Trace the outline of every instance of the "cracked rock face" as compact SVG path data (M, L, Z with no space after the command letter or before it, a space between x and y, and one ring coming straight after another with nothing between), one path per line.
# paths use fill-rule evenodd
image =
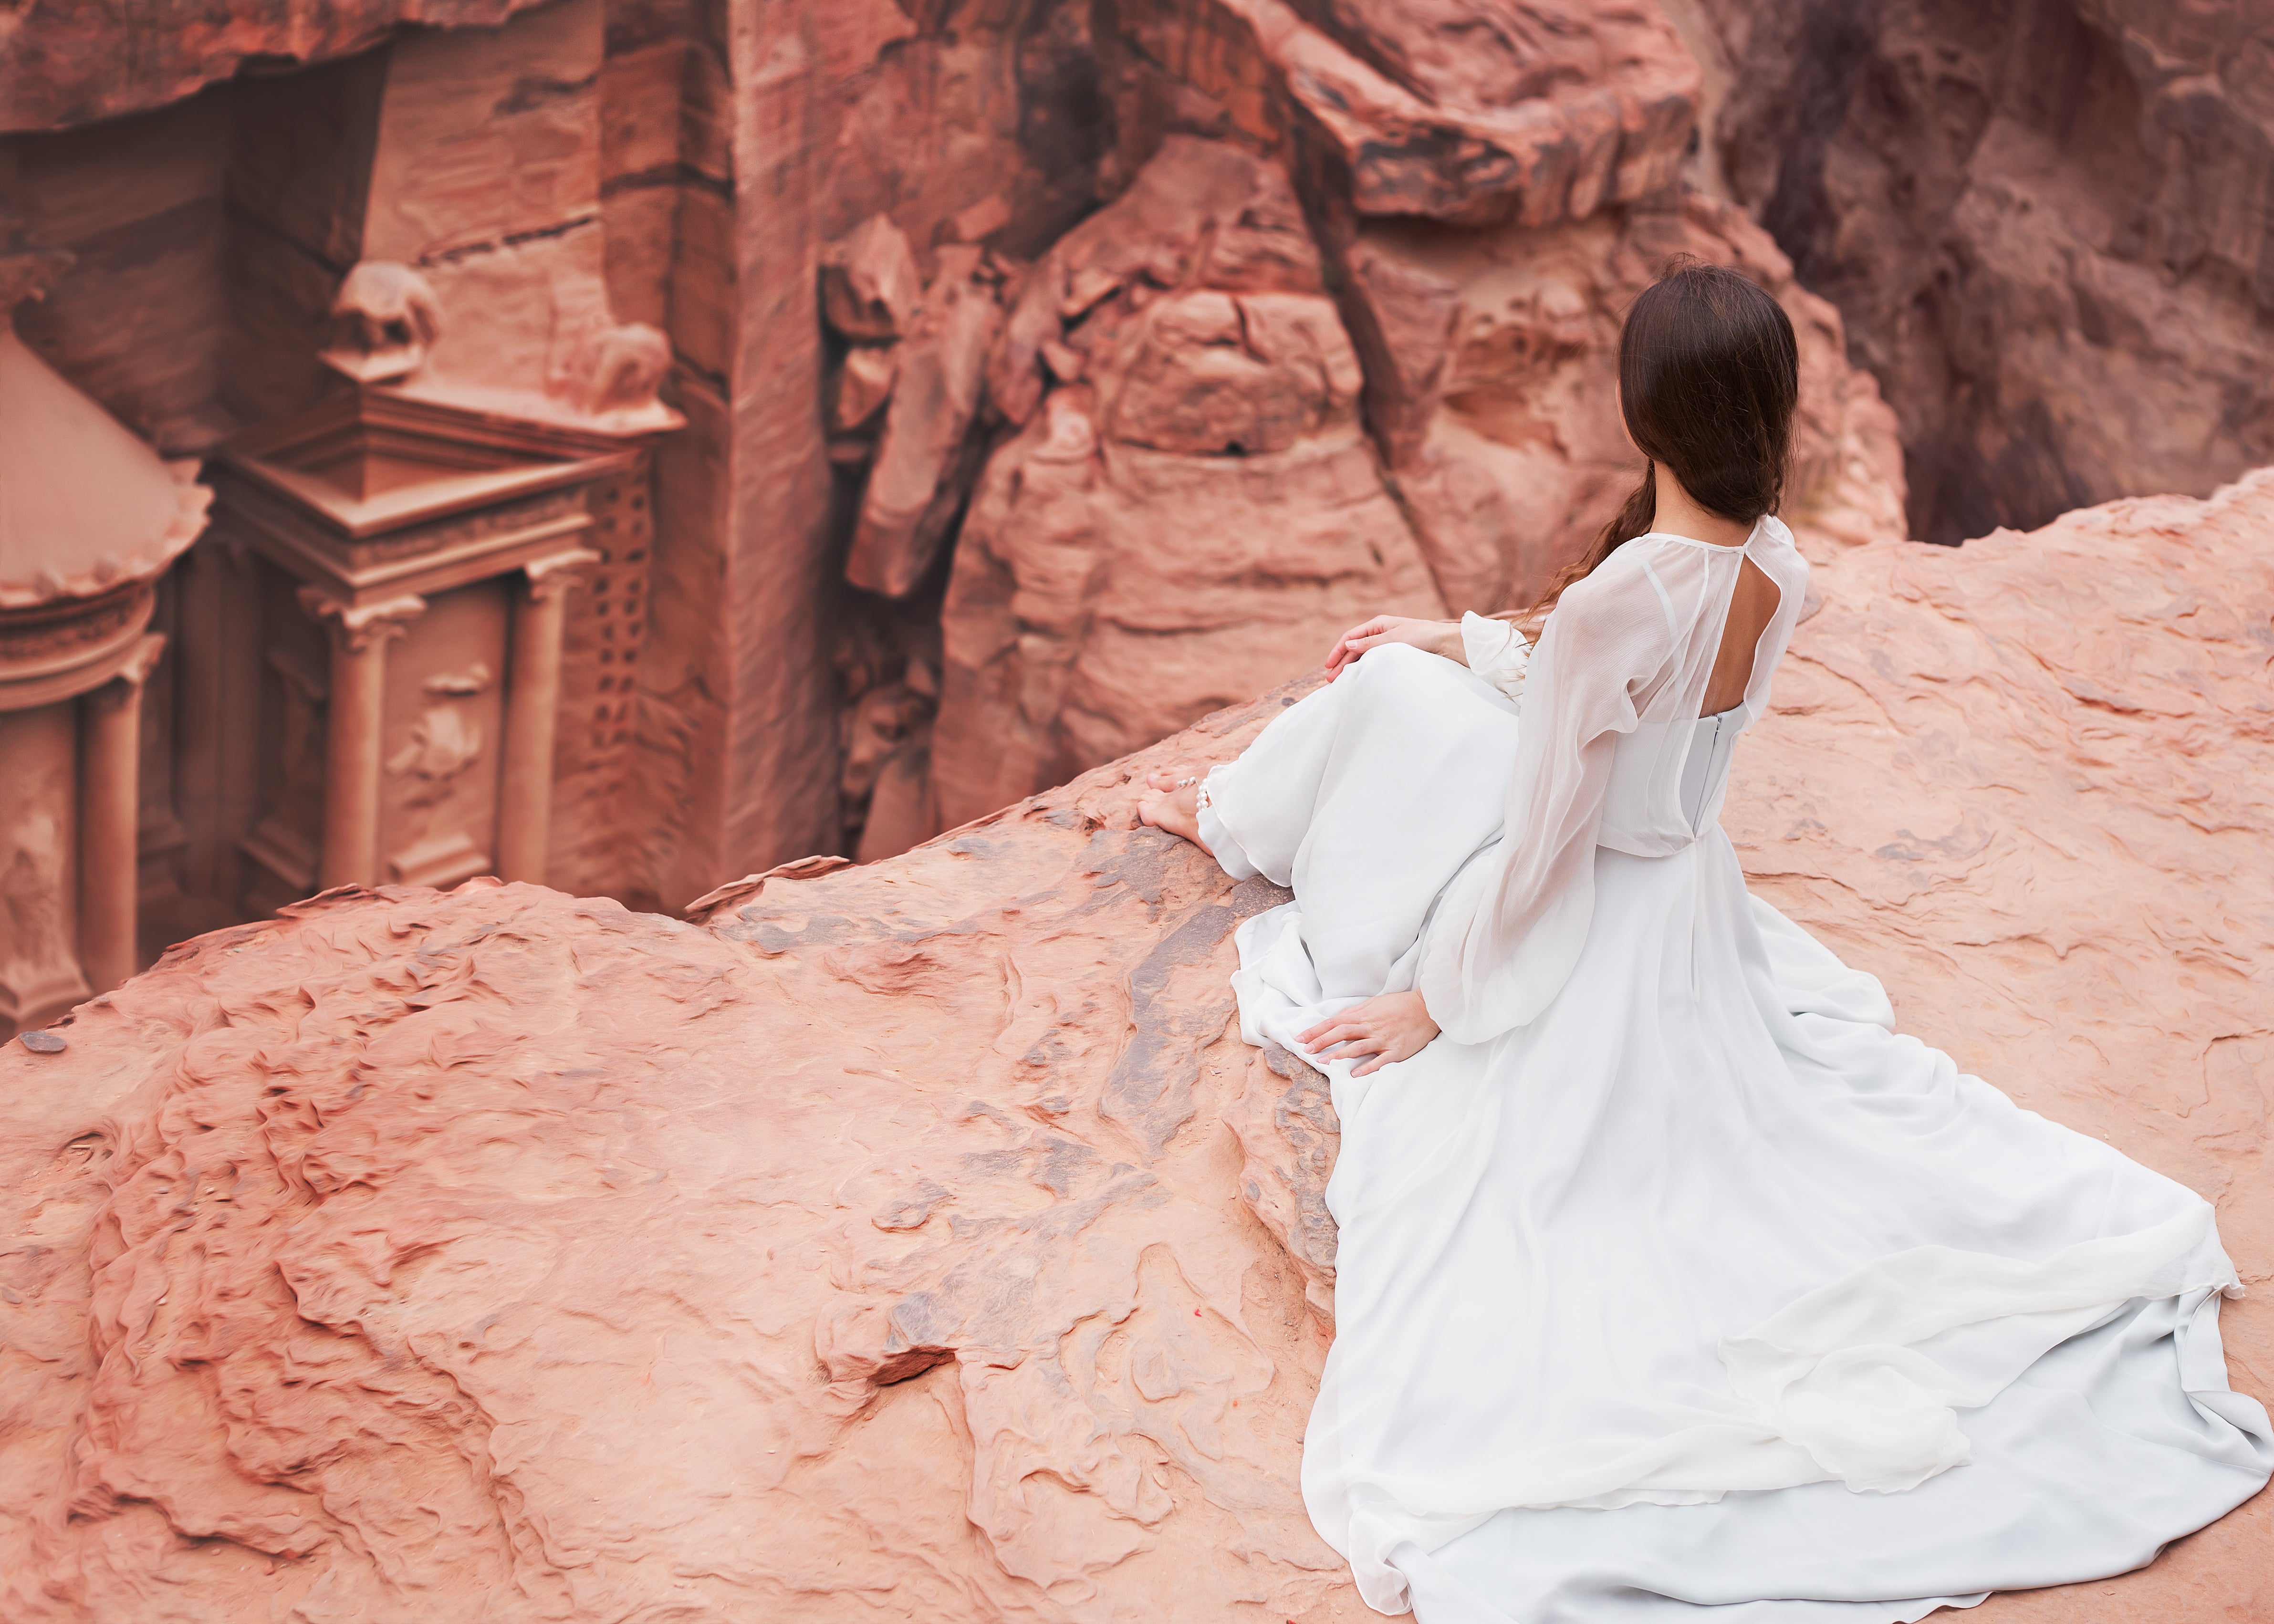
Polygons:
M2274 133L2274 71L2265 6L2248 0L2036 0L1992 7L1933 0L1864 6L1841 0L1681 0L1698 56L1725 85L1711 139L1731 188L1792 256L1802 282L1841 307L1855 360L1873 372L1902 424L1913 535L1945 543L1999 525L2035 526L2073 507L2153 491L2202 494L2274 455L2269 314L2274 312L2274 204L2263 179Z
M721 888L697 925L519 885L344 893L192 944L74 1019L64 1051L0 1057L0 1616L19 1620L457 1620L476 1591L493 1620L1344 1620L1367 1616L1296 1494L1300 1435L1331 1326L1333 1234L1321 1201L1337 1129L1319 1079L1290 1056L1240 1045L1227 981L1237 921L1282 897L1127 819L1133 778L1229 756L1299 691L1285 688L896 860L854 868L817 861ZM1825 563L1769 717L1743 749L1725 819L1760 891L1890 985L1902 1024L2040 1110L2112 1142L2210 1196L2252 1294L2225 1319L2235 1384L2263 1396L2274 1383L2266 975L2274 935L2263 848L2274 777L2274 472L2202 501L2128 501L1950 551L1880 543ZM2263 1497L2133 1576L1992 1600L1989 1618L2263 1618L2274 1605L2274 1522Z
M929 758L939 827L951 827L1165 736L1200 716L1284 681L1344 628L1376 612L1430 617L1529 603L1561 564L1582 551L1634 483L1638 463L1616 413L1615 357L1623 311L1677 253L1739 267L1785 304L1797 328L1803 378L1788 517L1811 555L1902 533L1901 457L1893 420L1868 377L1847 365L1837 312L1796 284L1773 242L1735 207L1692 195L1539 227L1367 220L1314 238L1285 169L1227 143L1171 134L1123 195L1066 234L1025 278L989 366L990 394L1020 427L990 455L963 519L940 617L943 679Z

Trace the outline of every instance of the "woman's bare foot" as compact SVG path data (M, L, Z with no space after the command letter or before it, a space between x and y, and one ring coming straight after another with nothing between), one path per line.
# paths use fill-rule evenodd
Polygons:
M1198 777L1181 777L1161 771L1148 776L1148 790L1140 796L1137 806L1138 822L1163 829L1209 852L1209 846L1200 838L1197 818L1199 784Z

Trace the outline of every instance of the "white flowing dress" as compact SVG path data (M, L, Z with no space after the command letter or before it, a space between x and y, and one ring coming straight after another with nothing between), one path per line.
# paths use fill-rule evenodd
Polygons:
M1313 1519L1374 1607L1437 1624L1640 1624L1706 1608L1747 1624L1909 1620L2000 1590L2083 1580L2131 1568L2255 1493L2274 1465L2266 1410L2227 1385L2217 1305L2241 1289L2203 1199L2107 1147L2031 1114L1894 1026L1884 990L1749 892L1718 816L1733 739L1759 714L1799 613L1807 570L1781 523L1763 520L1740 550L1655 533L1629 543L1563 598L1531 651L1502 622L1465 621L1472 669L1402 646L1383 646L1281 715L1239 760L1209 774L1201 832L1227 869L1291 885L1296 899L1242 926L1236 985L1247 1041L1281 1043L1353 1000L1419 987L1442 1034L1416 1056L1362 1078L1326 1062L1343 1135L1326 1200L1339 1226L1335 1339L1306 1434L1302 1486ZM1780 590L1742 706L1698 715L1743 559Z

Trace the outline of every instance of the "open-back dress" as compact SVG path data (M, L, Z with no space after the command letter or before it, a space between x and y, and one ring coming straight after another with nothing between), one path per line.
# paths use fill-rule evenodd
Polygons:
M1435 1624L1639 1624L1707 1609L1743 1624L1909 1620L2001 1590L2077 1581L2128 1569L2253 1495L2274 1465L2266 1410L2228 1387L2217 1309L2241 1289L2202 1198L2111 1148L2025 1110L1894 1026L1884 990L1749 891L1718 816L1734 740L1759 714L1799 615L1808 567L1773 518L1735 548L1655 532L1628 543L1562 598L1531 650L1502 623L1468 620L1470 668L1404 646L1381 646L1279 717L1239 760L1209 775L1201 832L1226 869L1291 885L1296 899L1242 926L1236 986L1247 1041L1283 1043L1353 1000L1418 987L1442 1034L1412 1057L1359 1079L1347 1061L1325 1062L1343 1133L1327 1202L1339 1226L1335 1337L1306 1439L1302 1486L1312 1516L1374 1607ZM1699 716L1740 569L1749 558L1779 590L1740 706Z

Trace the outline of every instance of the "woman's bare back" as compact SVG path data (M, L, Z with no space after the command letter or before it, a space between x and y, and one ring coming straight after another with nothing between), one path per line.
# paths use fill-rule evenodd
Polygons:
M1781 604L1780 590L1751 558L1747 558L1740 569L1700 715L1716 715L1743 703L1750 686L1758 643Z

